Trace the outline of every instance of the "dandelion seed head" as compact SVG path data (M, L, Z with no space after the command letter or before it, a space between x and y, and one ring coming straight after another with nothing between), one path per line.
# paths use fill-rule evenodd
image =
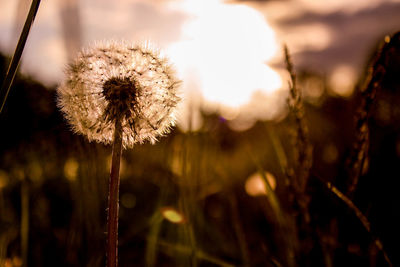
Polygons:
M132 45L125 42L101 42L81 51L73 63L68 66L65 72L66 78L57 90L58 100L58 105L74 131L85 136L90 140L108 144L112 142L116 119L121 120L123 135L123 147L131 147L137 143L143 143L147 141L154 143L158 137L168 133L176 118L176 107L180 99L177 93L180 82L175 76L174 70L165 58L149 44L142 45L138 44Z

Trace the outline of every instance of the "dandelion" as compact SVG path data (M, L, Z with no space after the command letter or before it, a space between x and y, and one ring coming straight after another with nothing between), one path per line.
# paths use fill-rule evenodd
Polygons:
M107 252L107 266L114 267L118 266L118 207L120 159L123 147L130 148L135 144L147 141L154 143L158 137L168 132L175 120L176 106L180 99L177 95L179 81L175 78L173 70L166 59L147 45L131 45L121 42L104 42L82 51L66 71L66 79L57 90L58 96L58 105L75 132L86 136L89 141L95 141L113 145L109 188L108 211L107 240L108 244Z
M179 82L174 76L174 72L165 58L160 57L159 53L147 46L139 45L134 46L118 42L107 42L98 44L91 48L82 51L66 71L66 79L58 89L58 105L75 132L86 136L89 140L109 144L113 142L113 135L116 121L120 121L123 135L123 146L128 148L137 143L143 143L147 141L154 143L158 137L168 132L170 128L175 122L176 106L179 101L177 94L177 89Z

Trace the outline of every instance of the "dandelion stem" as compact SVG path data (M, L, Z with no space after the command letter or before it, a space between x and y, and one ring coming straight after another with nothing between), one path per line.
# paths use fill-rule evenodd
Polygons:
M114 141L112 151L112 157L109 187L108 217L107 234L108 249L107 260L107 267L118 267L118 222L119 200L120 169L120 162L122 151L122 128L120 119L116 119L115 124L114 137Z

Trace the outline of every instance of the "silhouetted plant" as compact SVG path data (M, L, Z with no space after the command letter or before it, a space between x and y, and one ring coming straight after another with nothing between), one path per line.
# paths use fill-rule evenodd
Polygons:
M75 132L85 135L88 139L107 144L113 143L109 193L107 238L108 242L108 255L107 266L114 267L118 266L118 216L120 159L123 147L130 148L135 144L147 141L154 143L160 135L167 133L175 120L176 106L179 100L177 89L180 82L175 78L173 69L165 59L147 45L132 45L121 42L104 42L82 51L66 71L66 79L58 89L58 104Z

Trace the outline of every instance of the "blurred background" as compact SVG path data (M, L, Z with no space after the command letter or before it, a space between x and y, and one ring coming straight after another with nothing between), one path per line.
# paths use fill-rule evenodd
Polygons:
M400 48L396 39L384 58L383 71L369 109L367 146L356 190L347 196L369 221L370 229L366 229L349 204L334 193L326 184L333 184L345 194L351 182L351 156L357 151L359 107L367 97L362 92L371 60L382 42L391 43L390 36L400 29L400 1L364 0L351 1L279 0L252 1L192 0L59 0L42 1L24 51L20 69L0 119L0 266L104 266L107 192L111 147L88 142L84 137L73 134L55 105L55 89L62 79L65 67L81 48L98 40L123 39L134 42L152 41L170 58L183 82L179 122L173 132L155 145L145 144L124 152L121 171L120 218L120 266L390 266L376 241L380 240L394 266L400 264L398 240L400 236L399 193L395 183L399 176L400 146L399 118ZM17 42L31 2L27 0L0 0L0 72L2 81ZM283 43L289 48L303 101L299 117L290 100L290 76L285 67ZM307 146L312 148L312 156L308 154L309 166L300 165L302 148L296 142L302 129L306 135ZM291 180L306 173L308 183L304 193L292 189ZM296 127L300 117L307 127Z

